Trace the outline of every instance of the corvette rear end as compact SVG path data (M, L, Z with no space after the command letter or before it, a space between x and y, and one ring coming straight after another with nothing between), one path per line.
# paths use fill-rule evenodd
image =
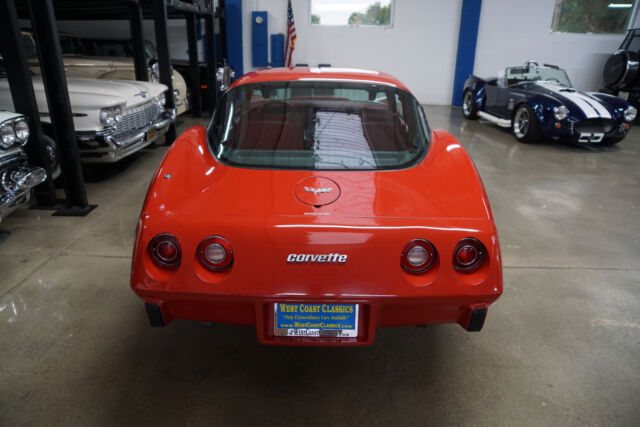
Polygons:
M422 109L401 83L389 76L371 71L272 70L244 76L226 93L208 129L197 127L187 130L173 145L151 184L138 225L133 261L131 287L145 301L150 324L163 327L175 318L253 326L261 343L279 345L328 345L351 346L372 344L378 327L456 322L469 331L481 330L489 306L503 292L499 244L488 201L477 172L462 146L449 133L429 130Z

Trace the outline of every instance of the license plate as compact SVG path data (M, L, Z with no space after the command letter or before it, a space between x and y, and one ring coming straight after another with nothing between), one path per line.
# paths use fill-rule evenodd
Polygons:
M157 131L156 129L152 129L148 131L147 136L147 140L151 140L155 138L157 135Z
M274 303L274 332L276 336L315 337L358 337L358 304L333 304L311 303Z
M629 92L625 91L621 91L618 93L618 97L625 100L628 100L629 96Z

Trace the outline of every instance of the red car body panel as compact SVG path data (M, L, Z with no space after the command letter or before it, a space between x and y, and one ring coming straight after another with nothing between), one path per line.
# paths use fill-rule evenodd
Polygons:
M327 171L250 169L227 166L218 161L210 152L203 127L192 127L183 133L172 146L151 183L136 232L131 281L132 288L145 302L159 307L165 324L177 318L254 326L261 343L279 345L367 345L373 342L377 327L455 322L467 328L474 309L485 309L502 294L502 269L498 238L488 200L478 174L469 156L453 136L443 131L434 131L427 154L418 165L407 169L383 171ZM360 303L358 336L351 338L310 338L274 336L273 305L277 302ZM198 260L196 249L204 237L220 235L230 242L234 252L233 266L227 271L213 272L204 268ZM400 255L406 243L418 237L433 242L438 254L434 267L422 275L409 274L400 267ZM339 185L340 195L333 203L318 206L302 203L296 195L296 186L302 179L321 176ZM180 268L172 270L162 269L152 262L147 249L152 238L159 233L170 233L178 238L182 251ZM487 258L480 269L472 273L458 272L452 266L454 249L460 240L468 237L477 238L487 247ZM343 264L286 263L290 253L307 254L348 253L349 259ZM278 80L309 77L309 72L295 71L270 71L250 74L238 80L235 85L258 79ZM402 85L387 77L366 75L367 79L382 79L385 84ZM363 78L359 75L334 73L331 78Z

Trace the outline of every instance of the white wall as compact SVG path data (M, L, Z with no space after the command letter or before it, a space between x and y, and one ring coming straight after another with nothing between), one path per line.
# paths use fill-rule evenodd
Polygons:
M293 0L294 15L298 37L293 62L310 64L329 63L336 67L355 67L375 69L390 73L405 83L422 103L449 105L451 100L462 0L394 0L394 18L392 28L312 26L309 22L310 0ZM484 0L481 13L474 73L486 77L496 75L498 70L507 66L521 64L530 59L565 67L575 86L585 90L598 90L601 85L603 65L609 55L617 49L624 35L551 33L550 29L556 0ZM244 72L251 71L251 10L266 10L269 14L269 34L286 31L286 0L243 0L243 20ZM128 21L58 21L59 30L81 35L103 37L128 37L129 31ZM169 20L169 34L171 55L175 58L187 58L185 24L184 20ZM145 37L154 41L153 22L148 20L144 22Z
M479 76L485 77L497 75L497 71L511 65L520 65L530 58L542 63L556 64L566 69L575 87L584 90L598 90L602 83L602 70L608 56L616 50L623 39L623 34L615 35L554 33L550 31L556 0L485 0L482 5L476 54L474 73Z
M373 69L386 72L398 78L413 92L421 103L450 105L455 65L462 0L394 0L393 28L313 26L309 23L310 0L292 0L297 36L296 46L292 63L308 63L311 67L321 63L328 63L335 67L352 67ZM243 0L243 17L244 71L251 71L251 10L266 10L269 14L269 34L286 32L286 0Z

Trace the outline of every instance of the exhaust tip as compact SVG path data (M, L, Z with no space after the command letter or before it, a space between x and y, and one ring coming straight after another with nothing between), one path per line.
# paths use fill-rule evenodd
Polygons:
M469 319L466 330L470 332L476 332L480 331L483 327L487 313L487 308L485 307L483 308L476 308L472 310Z
M146 312L149 322L152 327L165 327L165 322L162 313L161 307L158 305L150 303L145 303Z

